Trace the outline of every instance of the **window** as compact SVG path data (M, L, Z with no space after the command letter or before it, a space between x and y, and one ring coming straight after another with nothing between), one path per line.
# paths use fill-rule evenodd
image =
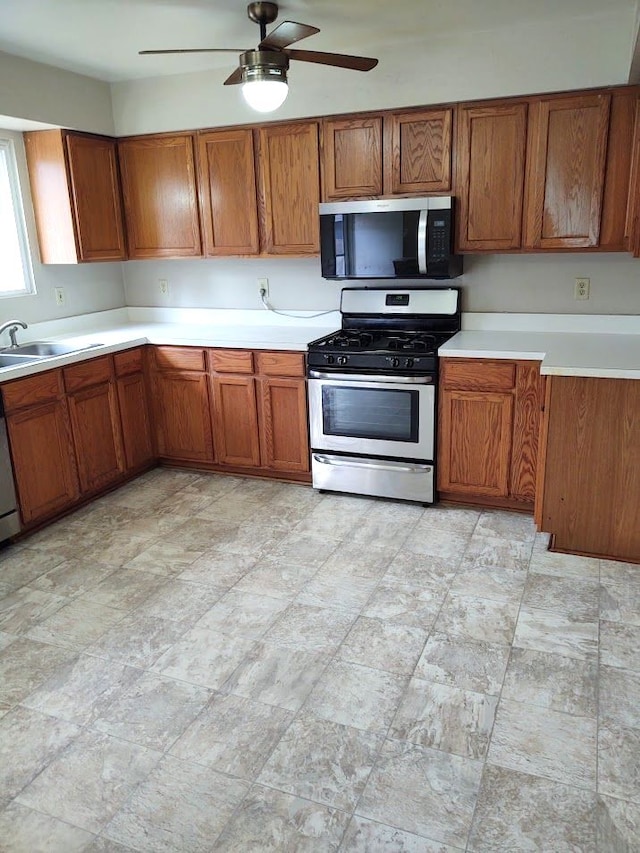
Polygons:
M13 141L5 137L0 137L0 297L24 295L34 292L33 274L28 244Z

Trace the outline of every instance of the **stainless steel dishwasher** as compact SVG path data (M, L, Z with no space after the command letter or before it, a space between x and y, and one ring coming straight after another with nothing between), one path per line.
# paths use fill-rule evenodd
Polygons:
M3 401L0 393L0 543L19 532L20 527L10 454L9 450Z

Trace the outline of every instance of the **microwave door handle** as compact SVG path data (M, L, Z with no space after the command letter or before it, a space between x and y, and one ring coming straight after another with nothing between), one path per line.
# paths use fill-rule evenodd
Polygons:
M418 225L417 243L418 249L418 272L423 275L427 275L427 232L428 210L424 209L420 211Z

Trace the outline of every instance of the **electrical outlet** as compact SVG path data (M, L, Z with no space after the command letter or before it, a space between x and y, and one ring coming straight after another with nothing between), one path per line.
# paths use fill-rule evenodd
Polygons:
M269 296L269 282L268 278L258 278L257 282L258 284L258 291L261 297L268 298Z
M159 279L158 281L160 293L165 296L169 294L169 284L167 279Z
M577 300L588 300L590 295L590 278L575 278L574 297Z
M54 293L56 305L61 306L65 305L65 296L64 289L61 287L54 288Z

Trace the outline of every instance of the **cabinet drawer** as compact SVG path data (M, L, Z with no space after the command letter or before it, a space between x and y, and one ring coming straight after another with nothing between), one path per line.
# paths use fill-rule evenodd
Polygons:
M115 372L117 377L125 376L134 373L141 372L143 368L143 355L141 347L114 354L114 360Z
M185 347L159 346L154 348L154 353L155 363L158 369L165 370L206 371L205 350L194 347Z
M305 377L305 364L304 353L280 352L257 352L258 372L261 374L271 376L280 376Z
M5 411L9 413L22 408L52 401L63 396L62 376L60 370L54 370L13 381L2 386L2 394L4 399Z
M253 373L253 355L251 351L230 349L229 350L219 349L213 349L209 351L210 357L211 369L216 372L251 374Z
M512 389L515 384L516 365L512 362L504 361L492 361L477 359L472 360L454 359L444 359L441 364L441 381L444 387L456 389L475 390L490 390L507 391Z
M65 388L67 392L73 392L83 388L102 383L107 382L112 378L113 372L111 356L104 356L102 357L81 362L63 370Z

